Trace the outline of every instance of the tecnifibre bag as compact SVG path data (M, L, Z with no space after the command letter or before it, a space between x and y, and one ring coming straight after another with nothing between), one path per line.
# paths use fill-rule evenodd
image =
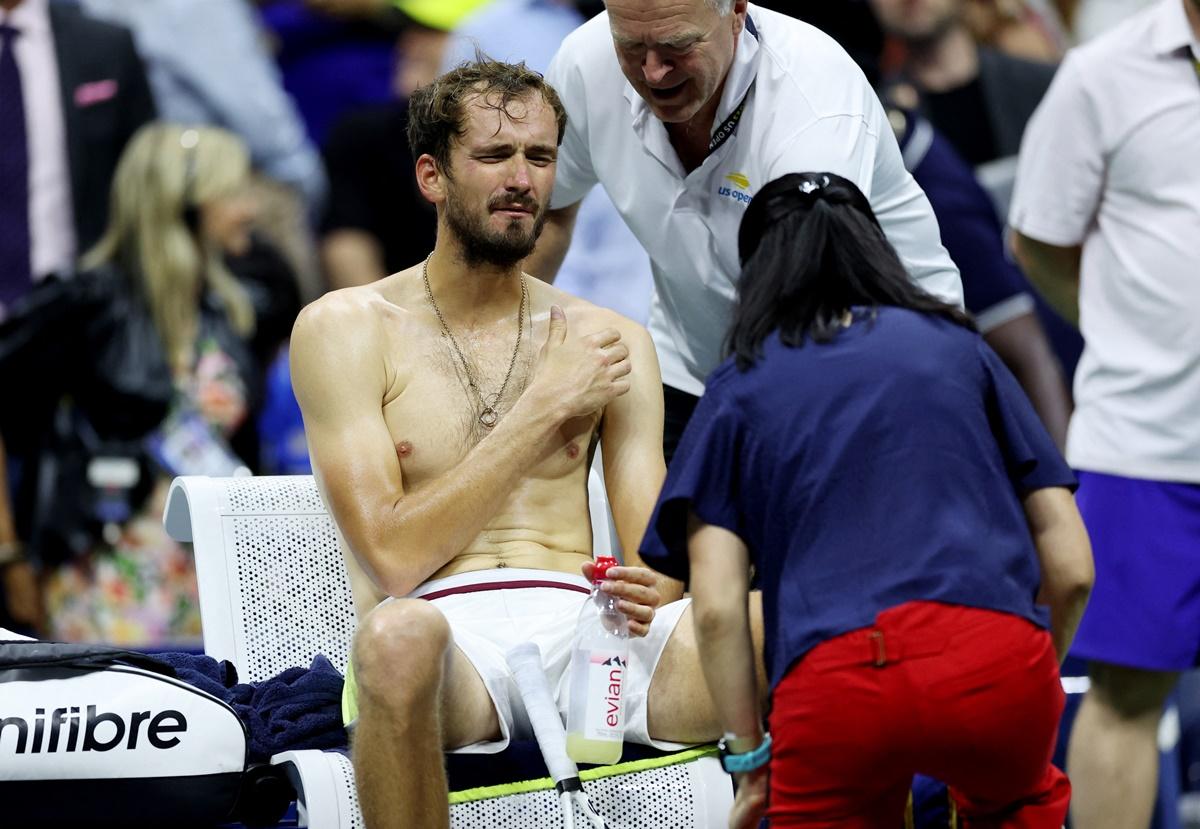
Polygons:
M4 826L172 827L214 825L232 814L247 763L247 736L241 721L226 703L175 678L171 668L144 655L97 646L0 640L0 820Z

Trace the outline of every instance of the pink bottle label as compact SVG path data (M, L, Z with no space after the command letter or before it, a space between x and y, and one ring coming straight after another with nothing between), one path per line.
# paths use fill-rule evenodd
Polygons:
M625 720L624 702L627 656L615 651L592 651L588 665L587 704L584 735L586 739L611 741L623 739Z

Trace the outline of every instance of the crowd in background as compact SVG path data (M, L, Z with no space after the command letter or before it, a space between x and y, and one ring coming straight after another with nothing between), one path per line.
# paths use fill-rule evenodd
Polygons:
M434 246L436 214L418 192L406 134L406 102L413 91L478 51L544 71L566 35L604 7L593 0L0 0L0 450L0 626L60 639L153 648L198 646L200 634L193 563L160 528L165 485L173 474L307 473L303 428L287 377L287 337L298 309L327 290L365 284L416 263ZM805 20L833 35L855 59L880 93L909 170L931 199L948 250L962 273L966 304L990 345L1012 370L1061 449L1072 409L1071 382L1084 342L1053 285L1036 288L1006 250L1005 233L1022 136L1067 50L1151 4L1144 0L766 0L759 4ZM572 248L555 284L645 323L653 294L648 258L599 187L582 207Z

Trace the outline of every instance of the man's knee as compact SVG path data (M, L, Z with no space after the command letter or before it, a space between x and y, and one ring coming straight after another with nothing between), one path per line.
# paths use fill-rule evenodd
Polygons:
M1178 674L1173 672L1150 671L1094 662L1089 664L1089 676L1095 701L1103 705L1120 718L1129 720L1150 716L1156 717L1160 714L1168 696L1178 680Z
M444 616L429 602L416 599L402 599L389 602L374 609L361 624L355 638L353 660L355 678L360 689L367 694L391 697L400 694L412 697L435 691L442 676L446 656L452 643L450 627Z

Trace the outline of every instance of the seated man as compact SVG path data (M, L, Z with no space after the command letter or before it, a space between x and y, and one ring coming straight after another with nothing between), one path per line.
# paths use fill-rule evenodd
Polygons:
M603 443L604 476L627 566L610 571L612 591L629 617L632 634L627 740L660 746L714 740L720 733L700 670L688 601L659 604L682 590L643 567L635 554L664 476L662 386L653 344L641 326L523 274L519 265L535 246L549 199L566 118L556 92L525 67L484 61L456 69L414 95L409 129L418 185L438 211L438 242L425 262L377 282L328 294L301 313L291 343L292 372L319 484L350 549L348 563L361 621L353 652L348 708L358 710L353 754L363 813L369 826L437 827L449 824L442 749L491 752L532 733L503 656L517 641L537 641L561 708L571 640L591 569L592 552L586 481L594 447Z

